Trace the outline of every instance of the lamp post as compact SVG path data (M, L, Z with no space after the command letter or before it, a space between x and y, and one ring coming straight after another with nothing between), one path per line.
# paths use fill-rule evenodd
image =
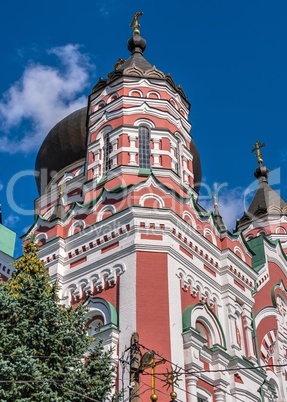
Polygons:
M152 350L148 350L143 356L140 363L140 372L144 372L143 371L148 368L151 368L151 384L152 392L150 397L151 401L151 402L155 402L158 400L158 396L156 395L156 391L155 382L156 374L155 369L157 365L166 363L165 359L158 360L160 361L155 361L155 352Z

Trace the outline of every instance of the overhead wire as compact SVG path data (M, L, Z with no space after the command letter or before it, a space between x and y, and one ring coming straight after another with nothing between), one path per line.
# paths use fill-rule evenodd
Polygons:
M146 389L142 392L139 392L141 388L145 385L148 385L146 384L143 382L142 381L142 385L140 385L137 395L135 395L136 397L141 398L143 394L144 394L150 389ZM123 401L124 402L130 401L130 395L128 398Z
M62 385L61 386L61 387L75 394L83 397L88 400L95 402L101 402L84 394L82 394L76 391L69 389L69 388Z
M72 356L70 355L28 355L29 358L49 359L64 359L69 358ZM74 358L80 360L89 358L87 359L91 360L97 360L97 357L90 357L87 355L82 355L80 356L73 356ZM1 354L0 352L0 357L13 357L11 358L21 357L24 355L22 354ZM111 361L117 363L119 362L119 358L115 358L111 357ZM130 362L126 360L126 364Z
M63 383L67 382L67 379L59 380L51 379L53 380L47 379L40 380L38 379L34 379L32 380L0 380L0 383L16 383L14 384L21 383ZM84 383L88 383L88 381L86 380L73 380L74 384L75 382Z
M176 364L167 359L165 359L163 355L156 352L155 351L155 355L169 363L173 366L182 370L177 373L181 375L186 374L193 375L204 382L221 391L233 397L235 396L225 389L222 388L218 385L212 383L214 382L209 381L205 378L199 377L198 374L207 373L225 372L234 371L239 371L253 369L260 369L266 367L287 367L287 364L277 365L270 365L258 366L242 368L234 368L218 370L207 370L191 371L187 370ZM165 375L168 373L158 373L154 376L159 380L166 383L166 381L162 379L159 375ZM187 390L182 388L176 385L174 387L194 396L198 396L191 393ZM245 402L244 400L237 396L236 397L238 401ZM147 350L152 350L141 344L139 345ZM146 372L141 374L151 375L153 374Z
M181 389L190 395L196 397L198 396L190 392L188 392L183 389ZM161 390L157 388L156 391L164 394L165 395L167 394ZM152 387L148 384L144 382L142 383L144 384L148 387L150 388ZM182 402L180 401L184 402L181 400L177 397L177 399L176 397L177 402ZM159 377L158 379L162 381ZM180 389L178 386L177 389Z
M201 378L197 377L197 378L210 385L214 388L216 388L225 393L233 397L234 397L234 395L228 391L224 389L220 388L220 386L208 381L204 378ZM190 395L197 397L199 395L196 395L185 389L177 385L176 384L173 388L178 389ZM162 382L164 382L166 381L156 375L155 374L155 378ZM240 398L241 397L236 396L237 400L238 401L243 402L247 402ZM153 374L149 373L145 373L145 374L150 376ZM163 392L164 391L158 390L159 391Z
M277 368L287 367L287 363L281 364L270 364L253 366L247 367L243 367L220 369L210 370L212 369L206 370L207 369L201 370L195 370L190 371L185 369L177 364L172 362L164 357L164 356L156 352L154 352L159 358L163 359L168 363L169 363L173 366L180 369L181 370L181 374L189 374L191 375L195 374L208 373L212 373L236 371L236 372L241 371L255 370L259 369L270 368L274 367ZM147 350L152 350L143 345L139 345L142 347ZM159 373L158 374L164 375L167 373Z
M208 381L206 378L198 377L199 374L220 373L235 371L238 372L240 371L261 369L275 367L281 368L283 367L287 367L287 363L285 364L270 364L246 367L228 368L224 369L206 370L187 370L182 367L163 357L163 355L156 352L154 352L157 357L163 359L173 367L179 369L178 374L182 375L186 374L193 375L199 379L210 385L231 396L235 396L229 392L225 389L220 388L219 386ZM121 379L122 386L121 389L125 389L124 384L125 380L129 380L128 378L124 378L125 374L124 373L130 362L126 358L126 353L133 348L130 346L123 351L121 358L112 358L113 363L121 363L123 366L123 375ZM46 379L42 380L0 380L0 383L32 383L51 382L58 383L62 387L64 387L62 383L66 382L66 380L53 380ZM38 358L49 358L62 359L70 357L69 355L65 356L45 355L35 355L31 357ZM167 375L166 371L165 373L159 373L154 377L163 382L167 382L158 376L163 375ZM194 396L197 396L178 386L174 387ZM6 354L2 357L14 357L22 355ZM138 347L139 346L146 350L153 350L143 345L138 343ZM74 382L84 382L88 383L88 381L82 380L74 380ZM148 375L152 375L150 373L145 372L141 374ZM86 357L86 356L77 357L75 358L82 359ZM244 402L243 400L237 397L238 400ZM96 360L96 357L91 359ZM75 390L70 392L76 392ZM94 401L94 399L89 399Z
M160 354L154 351L155 355L163 359L175 367L181 369L183 374L190 374L211 373L226 372L233 371L252 370L268 368L273 367L279 367L277 368L287 367L287 363L283 364L270 364L254 366L237 368L231 368L211 370L204 370L190 371L183 368L177 364L165 358ZM70 355L59 356L55 355L29 355L29 357L35 358L58 359L62 359L69 358ZM110 358L114 363L123 362L126 364L129 364L129 361L122 358ZM23 356L20 354L3 354L0 356L7 357L13 357L13 358ZM83 354L82 356L77 356L74 358L81 359L88 358ZM153 350L141 344L138 345L147 350ZM97 357L89 357L90 360L97 360ZM130 347L126 349L123 353L125 353L132 348ZM160 374L165 374L164 372Z

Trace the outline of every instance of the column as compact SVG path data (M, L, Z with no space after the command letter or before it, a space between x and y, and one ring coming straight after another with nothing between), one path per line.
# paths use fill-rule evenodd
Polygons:
M194 376L188 376L187 379L186 384L187 382L187 402L197 402L197 384L198 378Z
M136 135L129 135L130 147L129 155L130 157L129 165L137 166L136 159L136 154L138 153L138 149L136 147Z
M154 147L152 151L153 161L153 166L158 167L156 166L160 167L161 166L160 161L160 148L159 146L160 142L160 138L154 138L152 139Z
M112 150L113 154L117 149L118 139L116 138L111 141ZM117 154L111 157L112 161L112 167L113 167L117 166L118 162L117 164Z
M215 389L215 402L225 402L225 395L224 391L217 389Z

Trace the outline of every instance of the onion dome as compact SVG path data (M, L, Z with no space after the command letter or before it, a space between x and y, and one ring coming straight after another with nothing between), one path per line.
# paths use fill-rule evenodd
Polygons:
M268 215L274 214L279 215L287 215L287 204L279 195L276 191L272 189L268 182L269 169L261 164L263 163L262 156L264 156L260 153L259 149L265 145L257 142L254 149L258 152L256 154L259 166L254 170L254 175L258 180L259 183L258 188L248 209L238 221L237 220L236 230L243 230L253 221Z
M144 58L143 54L146 48L146 40L142 38L142 37L138 35L135 35L129 39L128 44L128 49L131 53L131 54L130 58L123 63L123 64L118 67L117 71L122 71L127 68L132 66L136 66L142 70L145 71L152 69L154 67Z
M54 126L50 131L41 146L37 156L35 165L36 177L36 182L39 193L43 194L54 173L59 171L71 164L85 157L86 153L86 139L87 135L86 126L86 122L87 108L85 107L70 114Z

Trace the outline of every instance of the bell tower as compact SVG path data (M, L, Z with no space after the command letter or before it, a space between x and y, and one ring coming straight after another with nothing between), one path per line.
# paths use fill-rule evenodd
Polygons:
M137 13L132 21L133 35L128 42L128 49L131 54L127 60L120 59L106 79L100 79L93 89L88 101L87 172L87 190L85 194L85 200L93 199L103 188L111 189L117 186L130 186L143 181L152 174L160 182L182 195L197 197L197 191L200 185L201 175L201 170L198 152L190 135L191 125L188 121L188 117L190 105L182 89L174 83L170 75L165 74L149 63L144 56L146 42L140 35L138 19L142 13Z

